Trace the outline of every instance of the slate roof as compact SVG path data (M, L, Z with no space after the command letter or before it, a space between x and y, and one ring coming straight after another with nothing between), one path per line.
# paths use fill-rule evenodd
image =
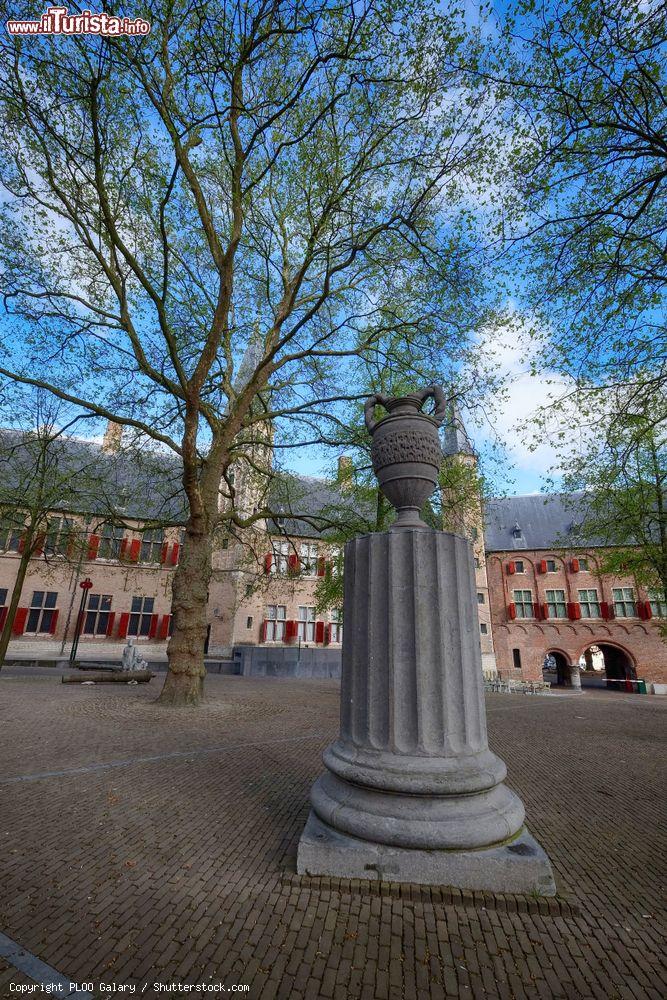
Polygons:
M165 520L177 523L183 520L185 508L178 463L172 455L149 451L134 454L105 452L97 442L71 437L54 440L49 446L49 458L57 467L57 481L66 482L60 494L54 492L52 509L105 516L113 512L132 520ZM0 429L1 464L0 477L0 500L21 491L33 468L35 448L30 436L17 430Z
M485 522L485 546L487 551L493 552L502 551L561 548L567 547L569 539L573 545L596 547L604 544L600 538L582 538L577 526L583 521L585 512L585 497L582 492L562 495L552 495L538 494L494 499L486 503L484 518Z

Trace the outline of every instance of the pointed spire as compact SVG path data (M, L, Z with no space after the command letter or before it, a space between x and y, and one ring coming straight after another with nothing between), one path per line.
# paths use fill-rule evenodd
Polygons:
M451 402L450 419L445 423L444 432L443 453L448 456L464 455L475 457L474 449L469 439L456 401Z

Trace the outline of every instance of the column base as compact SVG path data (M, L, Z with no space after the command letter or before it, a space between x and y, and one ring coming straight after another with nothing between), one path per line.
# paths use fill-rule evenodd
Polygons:
M524 826L510 842L475 850L429 850L398 848L359 839L339 832L323 822L311 811L298 846L297 869L298 874L447 886L463 889L505 893L537 893L543 896L555 896L556 889L549 860L545 852Z

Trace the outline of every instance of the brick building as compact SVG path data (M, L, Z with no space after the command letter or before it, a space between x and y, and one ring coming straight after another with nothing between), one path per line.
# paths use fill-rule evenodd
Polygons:
M542 679L545 657L551 657L551 670L544 675L553 683L570 685L574 668L585 667L582 683L633 690L632 678L642 678L657 684L667 684L667 646L660 635L659 622L667 616L663 595L646 591L631 576L608 576L600 571L602 548L592 539L583 545L568 544L568 537L573 535L577 506L583 504L583 498L534 495L490 501L485 512L486 557L491 607L492 626L498 669L504 678Z
M629 577L608 578L600 574L600 549L593 544L576 548L566 545L574 510L559 497L527 496L490 501L483 516L476 498L445 527L465 533L472 541L475 559L480 639L484 673L531 680L541 679L546 657L553 669L547 676L553 683L571 683L574 665L585 663L584 683L615 682L618 688L635 676L658 684L667 682L667 650L656 623L667 610L658 596L644 591ZM104 519L103 512L54 511L49 531L30 562L8 656L61 657L69 652L78 615L82 579L92 581L79 647L79 657L119 658L127 636L135 636L147 658L164 658L170 630L171 582L182 544L182 529L147 527L143 517L177 517L173 490L137 489L136 475L113 457L121 441L111 427L102 446L82 441L80 448L98 450L101 462L107 462L116 495L124 489L132 494L120 526ZM344 626L336 610L316 614L315 590L322 575L339 571L341 551L332 536L326 512L335 509L338 520L359 517L346 490L342 462L337 483L306 477L291 477L292 502L284 503L284 516L258 526L244 541L222 535L216 550L209 599L208 656L228 658L240 647L257 647L278 653L285 648L339 650ZM0 524L0 626L4 619L21 549L21 533L14 524ZM454 423L443 434L443 453L454 461L471 466L475 459L466 437ZM258 489L236 469L236 501L242 509L252 510ZM270 445L261 445L270 460Z

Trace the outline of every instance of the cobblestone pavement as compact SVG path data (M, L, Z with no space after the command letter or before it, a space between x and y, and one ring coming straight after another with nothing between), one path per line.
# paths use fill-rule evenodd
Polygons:
M152 984L246 985L249 998L352 998L489 997L664 998L667 994L661 902L664 898L664 769L660 753L667 707L659 698L588 692L582 696L488 696L489 741L509 766L509 781L526 803L529 827L551 856L560 893L555 900L295 876L296 845L307 815L308 788L321 769L320 753L337 732L338 688L335 682L209 677L209 701L199 710L169 710L152 704L162 679L137 687L60 685L56 677L1 672L0 683L0 931L74 982L95 982L95 995L109 996L102 986L134 985L148 997L168 995ZM16 996L9 986L32 981L0 961L0 997Z

